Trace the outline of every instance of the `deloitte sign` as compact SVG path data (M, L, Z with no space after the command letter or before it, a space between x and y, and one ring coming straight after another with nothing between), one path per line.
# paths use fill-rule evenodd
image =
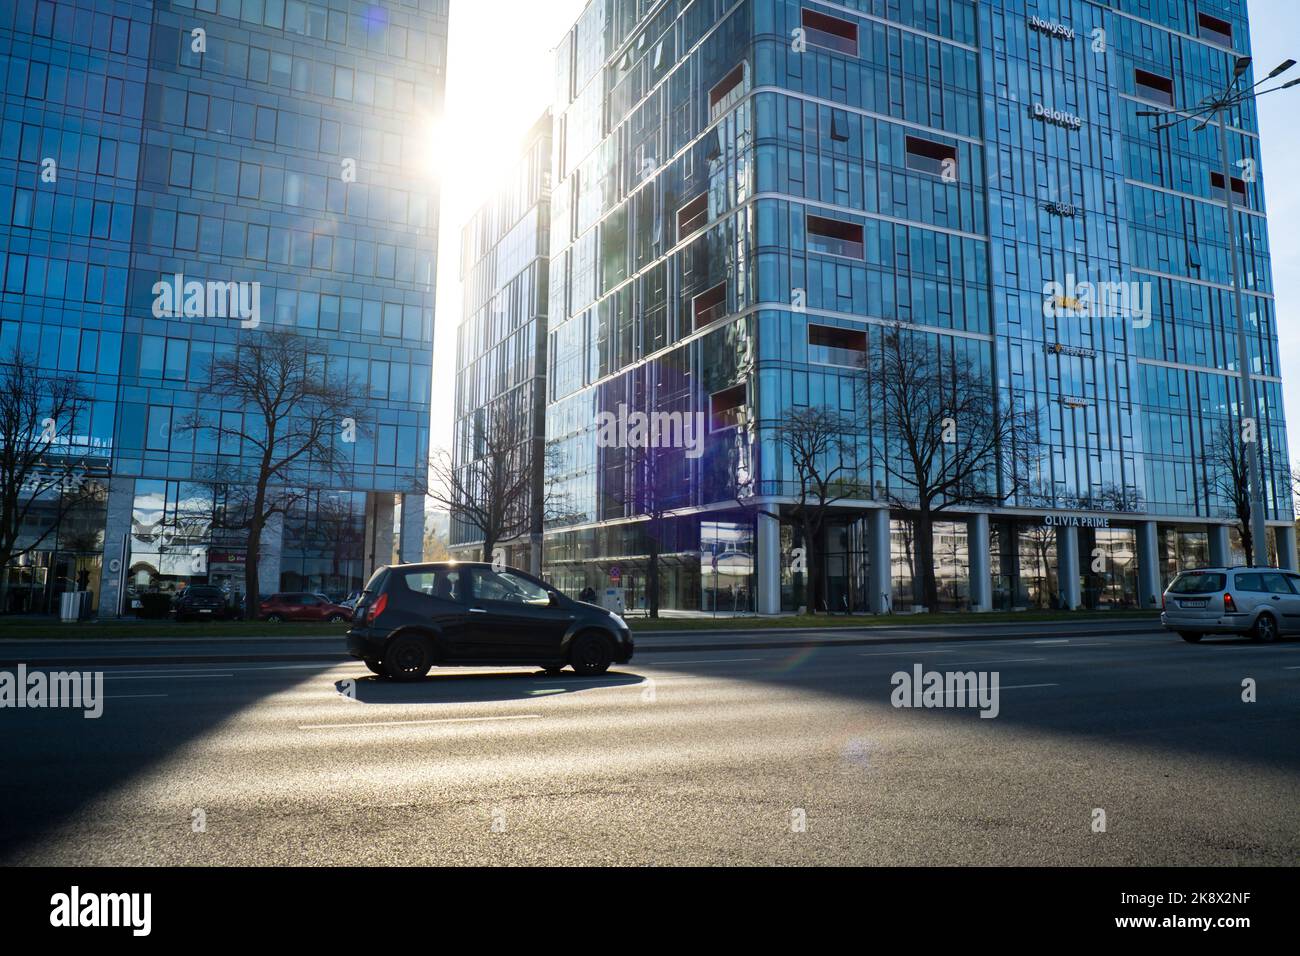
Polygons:
M1030 109L1031 115L1038 120L1060 126L1067 129L1076 130L1080 129L1084 121L1076 115L1066 111L1053 109L1045 106L1041 103L1035 102Z

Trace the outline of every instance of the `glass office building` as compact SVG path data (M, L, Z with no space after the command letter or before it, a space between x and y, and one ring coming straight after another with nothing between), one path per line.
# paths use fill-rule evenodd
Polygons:
M513 474L527 474L532 482L511 500L508 540L497 542L508 565L540 572L543 520L547 506L544 484L545 379L550 235L551 117L548 110L524 137L520 158L510 181L475 213L462 231L461 277L464 303L462 320L457 333L455 418L452 454L460 485L481 500L491 493L484 480L497 465L484 459L494 457ZM469 561L482 559L483 531L457 513L452 515L449 530L451 551ZM505 433L500 437L488 435L495 429Z
M210 389L209 363L272 329L292 329L307 339L313 360L369 389L357 441L346 444L346 476L322 473L296 508L266 531L260 568L260 590L320 590L344 593L359 587L370 565L422 552L423 495L414 493L427 461L438 194L428 170L429 134L442 106L447 35L447 0L16 0L0 9L0 266L0 357L20 349L48 369L76 376L94 402L79 441L104 488L96 510L60 530L10 575L10 610L43 610L69 586L92 591L102 617L117 614L122 595L208 581L242 587L245 542L198 517L211 512L212 481L249 465L251 447L232 447L182 425L196 411L239 425L246 411ZM173 278L259 291L257 323L229 313L157 318L155 284Z
M864 367L878 367L884 336L900 322L931 351L979 367L996 403L1028 411L1038 427L1031 480L996 505L948 512L932 531L940 608L1150 607L1171 575L1183 567L1243 560L1232 506L1210 475L1217 448L1237 429L1239 365L1247 362L1255 391L1272 553L1288 567L1296 561L1256 115L1250 102L1230 114L1229 148L1244 174L1223 183L1216 127L1158 132L1138 111L1191 106L1226 85L1249 42L1245 0L842 0L592 0L557 50L546 433L557 449L547 477L574 507L546 527L547 574L567 590L620 578L630 607L645 606L646 555L661 554L660 602L668 608L773 612L809 603L796 554L803 542L790 514L799 486L777 430L796 411L824 405L850 420L843 457L856 493L835 503L822 541L831 610L882 610L915 604L916 526L885 457L898 451L878 398L859 386ZM671 441L654 456L600 425L631 410L675 414L698 427L702 442ZM1235 197L1250 353L1238 355L1225 212L1225 185ZM1082 284L1117 290L1103 308L1079 306Z

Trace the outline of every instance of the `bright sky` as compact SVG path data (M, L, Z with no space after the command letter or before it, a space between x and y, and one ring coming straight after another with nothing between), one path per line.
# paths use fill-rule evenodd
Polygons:
M432 442L435 449L450 443L454 397L456 330L463 310L459 277L461 227L494 190L516 163L522 138L552 101L554 86L552 50L580 14L586 0L451 0L450 11L446 114L442 124L444 149L438 163L442 169L441 214L435 321Z
M451 0L447 109L443 129L441 234L436 303L432 441L436 448L449 444L455 379L455 335L461 312L459 273L461 226L514 165L521 137L550 103L553 91L552 49L583 8L586 0ZM1261 174L1265 185L1286 406L1293 460L1300 460L1300 229L1300 190L1295 163L1300 154L1300 87L1259 99L1263 153ZM1300 60L1300 4L1294 0L1249 0L1255 67L1261 74L1290 56ZM1299 65L1287 77L1300 75Z

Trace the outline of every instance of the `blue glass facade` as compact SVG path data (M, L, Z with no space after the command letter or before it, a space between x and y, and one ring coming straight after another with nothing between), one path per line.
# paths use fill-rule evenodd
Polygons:
M96 400L84 440L112 474L97 551L115 557L129 540L125 580L96 580L101 615L115 613L118 588L167 589L194 578L239 581L240 545L187 522L213 476L247 463L251 448L218 448L213 435L180 427L196 411L236 424L245 413L205 383L209 363L271 328L292 328L310 340L311 353L331 371L368 385L367 428L343 449L348 459L346 486L327 476L267 546L262 588L348 591L389 545L419 556L423 497L402 495L422 480L427 455L438 193L427 170L430 126L442 107L447 31L447 1L273 0L15 0L0 13L0 255L4 261L4 290L0 305L0 354L18 349L39 356L43 367L77 374ZM257 322L216 315L158 317L155 284L176 275L206 283L259 284ZM175 557L202 547L212 565L196 572ZM57 178L41 178L52 162Z
M911 516L889 505L900 490L886 461L899 450L880 407L858 384L894 323L904 323L933 350L980 367L999 399L1031 414L1041 436L1029 482L996 508L958 511L934 531L942 607L1134 606L1158 600L1161 580L1185 565L1232 561L1235 513L1210 476L1217 437L1238 427L1238 362L1217 130L1157 132L1139 110L1194 105L1229 81L1236 55L1250 52L1242 0L803 2L796 0L593 0L557 52L547 437L560 449L549 476L578 507L547 530L547 572L565 588L602 583L617 565L633 606L641 605L650 534L668 563L660 594L665 607L778 609L807 603L792 552L800 543L791 524L739 507L738 494L784 515L798 488L776 433L793 411L824 405L854 422L842 457L855 483L824 540L833 609L882 609L912 602ZM1248 102L1229 118L1230 153L1255 165L1233 183L1267 506L1288 564L1295 556L1255 111ZM670 452L652 476L627 449L601 443L597 421L620 406L704 416L709 430L700 455ZM1085 284L1115 292L1087 309L1073 292ZM647 521L647 494L669 507L668 520Z

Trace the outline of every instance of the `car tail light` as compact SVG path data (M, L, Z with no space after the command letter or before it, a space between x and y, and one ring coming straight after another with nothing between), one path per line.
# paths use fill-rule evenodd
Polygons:
M1230 593L1225 593L1223 599L1224 609L1226 613L1236 613L1235 601Z
M382 614L386 607L388 597L386 593L380 595L376 601L367 609L367 624L372 623Z

